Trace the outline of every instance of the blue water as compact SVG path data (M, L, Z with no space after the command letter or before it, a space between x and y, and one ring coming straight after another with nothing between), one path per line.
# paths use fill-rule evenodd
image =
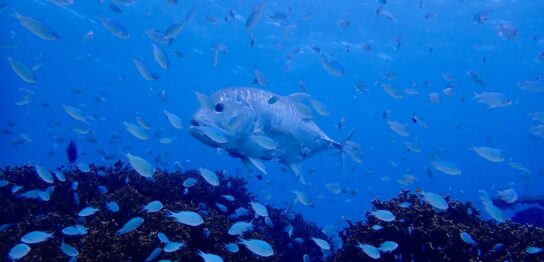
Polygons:
M183 163L183 170L205 167L212 170L226 170L249 180L249 188L263 202L282 208L290 208L294 198L293 190L304 191L314 200L314 208L296 204L293 208L321 226L332 225L341 229L344 219L363 220L373 198L387 199L399 193L402 188L423 190L475 202L479 209L478 189L493 193L495 189L514 188L521 197L544 194L544 144L542 135L530 135L530 128L543 124L528 118L528 113L544 111L544 92L533 92L521 89L517 83L529 80L542 81L544 41L544 3L535 1L422 1L388 1L384 6L377 1L268 1L261 18L250 33L245 27L246 19L258 1L180 1L176 4L166 1L137 1L130 5L115 4L123 10L121 14L110 11L110 1L76 1L72 6L60 7L43 0L5 1L0 16L1 57L13 57L27 65L40 64L35 71L37 81L34 85L23 82L5 62L0 63L2 94L0 101L0 127L5 131L0 137L2 152L0 165L37 164L51 168L67 163L65 149L71 139L77 142L79 153L78 163L112 164L114 160L104 161L97 148L116 155L116 159L126 161L125 152L141 156L161 169L176 170L175 161ZM315 121L326 134L340 141L355 127L356 131L353 139L361 145L365 163L357 164L348 159L342 170L337 152L330 150L304 162L302 172L312 187L303 185L278 162L266 162L268 173L262 180L243 166L239 160L201 143L189 135L187 128L191 115L200 107L194 92L209 94L226 87L255 86L282 95L300 92L301 82L309 94L327 106L331 116L316 116ZM191 7L197 11L171 45L161 44L170 59L170 68L166 70L153 61L152 42L144 32L153 28L163 31L172 24L182 21ZM45 41L28 31L11 15L16 12L41 20L60 35L59 40ZM511 105L491 110L473 100L474 93L500 92L513 101ZM137 114L151 125L149 141L141 141L128 133L122 122L134 123ZM424 168L437 158L457 164L462 172L461 176L448 176L434 169L430 178ZM503 149L505 162L493 163L477 155L469 148L474 145ZM321 55L311 48L316 47L342 65L345 72L343 77L332 76L320 63ZM129 31L130 39L120 39L105 29L98 18L115 18ZM132 61L140 57L160 79L148 82L141 77ZM384 91L382 84L390 84L401 90L417 86L418 95L405 94L397 100ZM88 124L76 121L64 111L62 105L79 107L88 118ZM408 126L409 136L401 137L389 128L387 121L397 121ZM183 120L183 130L173 129L162 110L173 112ZM501 38L497 29L502 25L512 25L518 32L512 39ZM349 192L336 195L324 189L330 181L349 188ZM447 96L442 90L448 85L442 74L453 75L454 96ZM217 66L213 66L213 46L220 43L227 48L226 54L219 53ZM255 66L263 73L267 81L266 86L253 84ZM26 94L21 89L31 90L30 103L21 107L15 104ZM468 70L476 72L485 83L482 87L467 76ZM19 145L11 144L22 132L33 140ZM379 6L394 16L396 22L375 14ZM421 153L406 151L404 142L418 143ZM415 112L429 127L424 129L411 121ZM397 182L406 174L413 175L415 182L403 185ZM287 14L287 18L278 22L267 18L276 12ZM522 164L529 170L528 174L509 166L510 161ZM482 24L475 23L473 17L481 12L489 18ZM175 137L175 142L166 145L159 143L161 137ZM88 128L89 134L85 135L74 132L73 127ZM432 103L428 97L432 93L439 94L440 102ZM354 88L359 81L368 89L361 93ZM338 20L349 20L348 28L339 28ZM118 143L110 144L112 133L121 136ZM238 17L224 21L231 9ZM394 80L383 77L386 72L396 73ZM157 155L166 153L161 163L154 163ZM335 126L344 117L345 125L340 129ZM80 94L73 93L72 88L82 89ZM385 120L383 115L388 109L389 117ZM370 50L363 49L362 44L370 46Z

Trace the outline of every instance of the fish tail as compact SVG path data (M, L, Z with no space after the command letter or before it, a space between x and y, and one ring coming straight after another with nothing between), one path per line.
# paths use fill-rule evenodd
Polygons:
M339 144L335 145L341 152L342 158L344 158L343 154L347 154L354 162L358 163L362 163L363 161L363 156L361 150L362 152L360 145L352 140L352 137L356 129L352 129L348 134L344 140L342 144Z
M14 11L9 15L19 20L21 20L24 16L18 12L16 11Z
M351 140L352 137L356 129L352 129L345 138L343 142L341 143L332 140L332 144L340 153L340 162L342 173L345 179L344 165L346 156L347 154L353 161L357 163L363 163L363 157L360 146L359 144Z

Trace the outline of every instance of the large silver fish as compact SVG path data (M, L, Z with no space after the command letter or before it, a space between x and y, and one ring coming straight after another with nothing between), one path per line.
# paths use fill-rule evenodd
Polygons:
M232 156L240 158L246 166L251 164L262 172L267 173L261 160L276 160L288 166L293 173L304 183L300 171L300 165L302 161L320 152L331 149L339 150L342 156L347 153L355 162L362 162L359 145L351 141L352 131L343 143L338 142L332 139L323 132L312 119L312 110L308 105L315 104L308 94L302 93L297 93L286 96L280 96L262 89L241 87L222 89L209 96L197 93L197 97L201 106L191 119L190 131L191 135L203 143L215 148L221 148L225 150Z

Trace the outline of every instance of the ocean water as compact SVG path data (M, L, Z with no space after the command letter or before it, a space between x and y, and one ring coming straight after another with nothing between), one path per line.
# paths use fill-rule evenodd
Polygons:
M67 163L66 148L71 139L77 143L78 155L76 163L112 164L118 160L127 161L126 152L144 158L155 167L172 171L196 169L224 170L247 180L249 190L262 202L281 209L293 209L321 227L344 228L346 219L364 221L372 199L389 199L404 189L430 192L473 203L486 219L491 219L481 203L479 189L494 197L504 189L515 189L520 199L544 196L544 85L542 77L544 66L544 3L537 1L376 1L181 1L105 0L73 1L19 0L1 1L0 24L2 94L0 99L1 165L37 164L51 169ZM191 119L200 106L195 93L210 95L227 87L243 87L263 89L284 97L290 94L304 92L327 107L328 115L321 115L314 109L312 121L331 138L341 143L353 129L352 140L360 145L363 161L358 164L331 147L302 162L303 185L283 163L263 159L268 174L263 174L223 150L206 145L189 134ZM38 20L59 36L53 40L44 40L22 23L16 14ZM123 122L137 124L137 118L143 119L150 127L147 140L141 140L129 133ZM169 61L168 68L163 68L154 59L153 44L163 50ZM26 65L26 73L36 76L29 84L14 69L14 60ZM134 59L140 59L156 79L146 80L135 67ZM163 38L168 26L184 22L183 30L169 40ZM313 203L311 207L294 201L293 190L305 192ZM497 161L491 161L474 152L473 147L491 148ZM448 175L438 169L436 163L454 163L458 175ZM118 37L104 23L115 23L126 30L128 37ZM181 129L175 128L164 114L165 109L181 119ZM76 107L83 119L69 115L63 106ZM336 194L326 189L328 183L337 183L342 192ZM534 203L504 210L507 217ZM247 22L252 14L260 18L248 29ZM172 138L171 143L161 143L162 138ZM162 39L150 38L153 31ZM279 151L289 145L277 144ZM32 141L21 140L21 133ZM254 82L257 70L260 81Z

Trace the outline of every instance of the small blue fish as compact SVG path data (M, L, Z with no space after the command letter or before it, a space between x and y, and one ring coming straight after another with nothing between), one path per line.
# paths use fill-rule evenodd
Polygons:
M403 208L407 208L411 206L411 203L409 202L401 202L399 205L399 207Z
M241 235L246 232L251 231L252 231L254 227L252 223L241 221L239 221L235 223L229 228L228 233L230 235Z
M537 247L529 246L526 248L526 252L529 254L535 254L540 252L544 250L543 248Z
M378 219L387 222L391 222L395 220L395 215L391 212L387 210L376 210L369 213Z
M0 233L4 232L12 226L12 224L4 224L0 225Z
M106 204L107 209L112 212L117 212L121 209L120 208L117 202L115 201L111 201Z
M7 186L8 184L9 186L9 181L5 180L0 180L0 188L3 187Z
M430 192L421 192L420 194L423 196L425 201L433 207L439 210L447 210L449 206L446 200L441 196L437 194Z
M78 216L83 217L91 216L92 215L96 213L100 209L90 206L88 206L81 210L78 214Z
M359 242L358 241L357 247L359 248L367 255L371 258L375 259L379 259L380 258L380 254L378 249L372 245L367 244L363 244Z
M47 240L53 236L53 233L49 233L42 231L33 231L31 232L26 234L21 238L21 242L29 244L39 243Z
M274 251L271 245L265 241L258 239L250 239L246 240L241 238L238 238L239 240L238 244L241 244L245 246L248 250L257 255L263 257L269 257L273 255L274 255Z
M61 249L64 254L70 257L77 257L79 254L78 250L74 247L70 245L65 243L64 240L62 240L61 245Z
M197 181L196 179L190 177L190 178L185 179L183 183L183 186L187 188L189 188L195 185Z
M81 172L85 173L89 173L91 170L89 164L85 163L80 163L76 165Z
M159 231L158 236L159 240L163 243L169 243L170 241L169 239L164 233L160 232Z
M381 252L388 253L392 252L393 251L399 246L396 242L392 241L384 241L378 248Z
M50 186L47 188L43 191L42 190L42 194L40 194L40 198L45 201L48 201L50 196L53 192L54 190L54 186ZM45 198L44 196L45 194Z
M205 262L223 262L223 260L220 256L210 253L205 253L200 250L198 250L197 253L203 260Z
M62 182L65 182L66 180L66 178L63 172L57 170L54 174L55 174L55 176L57 179L58 180Z
M72 226L69 226L62 229L62 233L65 235L70 236L84 235L88 232L87 228L82 225L76 225Z
M21 194L20 193L20 197L28 199L36 199L40 197L40 192L43 192L40 190L34 189L36 190L30 190L25 192Z
M169 242L164 246L163 251L167 253L172 253L177 251L181 248L185 247L185 242Z
M227 207L224 205L219 203L215 203L215 204L220 211L224 213L227 213L228 211Z
M290 223L289 225L285 226L284 230L288 235L291 239L294 229L294 228Z
M231 253L235 253L239 252L239 246L235 243L228 243L230 244L225 244L224 246L227 251Z
M320 247L321 250L330 250L330 244L325 240L318 238L312 237L309 239L313 240L316 245Z
M249 203L254 211L255 211L257 217L258 216L266 217L268 216L268 212L267 208L263 205L257 202L253 201Z
M53 182L54 184L54 180L53 176L48 169L37 165L35 165L35 170L37 174L44 182L52 184Z
M231 202L235 200L235 198L231 195L222 195L223 198Z
M500 243L495 244L492 248L491 251L497 252L501 251L504 247L504 244Z
M304 242L304 240L302 238L298 237L293 240L293 241L299 244L303 244Z
M274 226L274 225L271 218L270 217L266 217L265 220L265 224L271 228L275 227Z
M476 243L472 237L471 235L464 231L460 233L460 238L466 243L470 245L471 245L475 246L476 244Z
M373 225L372 228L373 229L377 231L379 231L383 229L383 227L379 225Z
M14 185L11 190L12 194L14 194L21 190L22 188L22 186L16 185Z
M249 213L247 209L243 207L240 207L235 210L233 214L229 215L229 219L234 220L236 220L240 218L248 215Z
M99 185L98 188L98 192L102 194L106 194L108 191L108 190L105 186Z
M75 191L73 194L73 198L76 205L77 206L79 206L80 202L79 196Z
M117 235L122 235L130 232L137 229L139 227L143 224L144 220L143 218L139 217L133 217L135 218L130 219L121 229L117 231Z
M160 248L155 248L145 260L147 262L151 261L159 256L162 251L162 249Z
M176 222L191 226L197 226L202 225L204 221L200 215L194 212L190 211L183 211L177 212L167 211L169 212L168 216L176 220Z
M162 202L158 201L152 201L150 202L144 206L140 212L146 211L148 213L154 213L160 211L163 207L163 206Z
M207 239L210 237L211 233L211 232L208 228L204 228L202 234L203 232L204 237Z
M9 254L8 254L10 259L15 260L21 259L29 253L31 249L29 245L21 243L19 243L10 249Z

